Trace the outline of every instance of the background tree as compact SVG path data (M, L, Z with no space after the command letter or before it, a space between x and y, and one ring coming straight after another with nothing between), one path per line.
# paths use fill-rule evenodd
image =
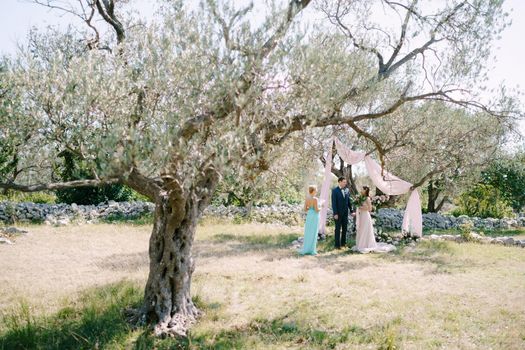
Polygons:
M239 179L235 172L223 176L212 200L214 204L237 205L249 208L253 205L270 204L281 202L292 204L296 204L304 200L305 195L308 184L318 184L322 181L319 175L319 163L317 158L322 148L319 144L315 145L310 142L312 140L309 133L303 132L290 137L278 148L274 149L271 156L272 160L267 171L252 177L250 181Z
M471 113L461 108L448 105L439 101L427 101L415 106L405 105L386 118L371 120L361 124L360 128L373 138L380 141L389 170L401 177L410 179L417 183L426 183L424 195L426 202L426 212L437 212L468 184L478 181L480 171L492 160L499 155L512 130L488 114L481 112ZM356 137L349 128L339 127L332 131L338 138L358 149L373 152L376 147L369 137ZM335 167L332 171L337 177L342 176L347 178L351 188L355 188L352 166L346 164L336 156ZM390 206L395 202L396 197L392 196Z
M472 183L461 193L457 196L456 201L457 207L453 212L454 215L468 215L472 216L500 218L505 217L512 217L514 212L518 212L525 206L525 160L522 150L513 154L501 155L487 164L481 172L477 182Z
M499 191L504 199L512 206L513 210L517 212L521 210L525 207L525 153L522 149L514 154L504 156L491 162L481 174L481 183L491 186Z
M76 188L58 189L56 191L57 201L61 203L66 203L70 204L74 203L82 205L98 204L102 202L113 200L114 201L131 201L139 198L134 190L124 185L119 183L106 185ZM54 172L55 178L59 181L65 182L86 179L93 179L93 174L85 164L85 162L80 157L67 149L58 154L59 160Z
M3 125L0 129L0 182L5 183L13 183L19 178L24 176L28 171L37 169L40 164L33 159L29 152L23 150L23 145L31 144L33 135L29 128L23 127L25 123L32 121L18 120L13 115L19 113L21 108L21 101L16 91L10 87L8 82L5 80L7 68L7 63L3 59L0 63L0 125ZM8 195L9 188L3 188L2 193L4 196Z
M153 323L157 335L184 335L199 314L190 294L191 278L195 265L191 252L198 218L209 203L221 177L234 171L238 178L248 180L269 170L274 151L296 132L313 127L347 125L355 132L373 143L380 160L384 165L384 147L379 140L362 128L363 123L389 116L403 105L420 101L436 100L485 111L504 120L513 115L514 101L503 96L487 106L474 99L468 89L483 72L483 63L493 39L505 25L500 2L491 0L447 2L423 11L417 2L363 1L340 1L340 7L327 6L322 10L342 33L336 34L322 26L305 31L294 25L299 14L310 5L310 0L291 0L256 12L268 14L257 26L249 20L254 7L239 8L228 2L218 4L211 0L193 13L179 1L166 2L153 23L137 26L122 17L115 0L86 0L80 16L92 30L94 15L103 19L113 31L113 39L75 40L86 47L77 51L58 44L51 52L48 46L66 40L69 34L37 37L32 50L24 49L9 64L5 79L23 102L21 111L8 104L10 120L6 127L12 130L14 120L23 120L22 129L35 136L33 157L50 162L66 148L86 162L94 178L55 183L43 183L30 177L26 183L1 183L0 187L24 191L33 191L120 183L124 183L155 202L155 215L149 250L150 268L143 304L135 315L139 320ZM369 3L403 14L399 34L394 41L378 37L376 27L368 24ZM427 84L425 56L432 53L441 64L432 68L434 84Z
M499 189L492 186L481 183L478 183L473 185L466 191L460 194L456 200L457 208L452 213L457 216L462 215L467 215L472 217L493 218L512 217L512 209L504 197Z
M388 119L384 119L369 126L377 137L383 140L387 152L386 157L390 169L404 178L415 179L415 183L427 183L425 190L426 212L437 212L469 183L477 180L480 170L501 153L511 130L498 120L483 112L470 112L439 102L429 102L414 108L405 108Z

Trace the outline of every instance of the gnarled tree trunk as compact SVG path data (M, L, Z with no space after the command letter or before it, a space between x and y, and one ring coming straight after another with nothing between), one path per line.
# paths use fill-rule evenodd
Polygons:
M150 271L145 289L144 302L139 314L141 318L154 326L155 336L186 336L188 329L197 319L202 314L194 304L191 297L191 280L195 267L195 261L192 255L192 248L198 220L204 210L208 205L217 183L217 178L211 177L202 182L187 194L179 193L162 194L157 197L156 204L154 225L149 244Z
M179 203L171 204L166 195L156 203L155 216L155 221L149 245L150 270L145 292L143 311L149 321L156 324L155 329L156 335L170 334L177 335L185 335L188 328L199 316L199 312L192 302L190 292L191 278L195 265L191 252L197 222L198 214L191 204ZM179 217L181 211L175 209L173 205L179 205L187 207L183 218Z
M346 164L339 156L339 165L340 163L339 169L335 167L332 167L332 174L333 174L339 178L340 177L344 177L347 181L347 185L350 191L354 195L358 193L358 191L353 175L353 169L351 164ZM324 158L321 159L321 160L324 166Z
M438 199L443 190L442 189L441 184L437 181L429 181L427 188L428 195L427 208L427 212L434 212L436 213L440 211L445 203L447 202L448 198L445 194L441 199L438 204Z
M438 198L441 192L441 189L438 182L433 180L432 180L428 182L427 191L428 195L427 208L427 212L431 213L438 212L440 208L441 208L443 204L445 199L442 200L440 204L436 205L437 203Z

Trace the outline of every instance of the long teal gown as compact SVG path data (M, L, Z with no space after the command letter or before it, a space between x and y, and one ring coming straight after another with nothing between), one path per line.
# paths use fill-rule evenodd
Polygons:
M308 210L305 223L304 232L304 239L303 246L300 252L301 255L316 255L317 253L316 248L318 233L319 213L315 211L314 207L310 207Z

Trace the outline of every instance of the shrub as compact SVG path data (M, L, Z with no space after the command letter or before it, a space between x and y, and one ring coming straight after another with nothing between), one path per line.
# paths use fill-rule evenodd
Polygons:
M521 151L513 156L504 157L493 162L482 174L482 182L492 186L500 190L502 195L515 211L518 211L525 207L525 151Z
M473 221L468 220L461 225L460 224L459 229L461 236L465 241L469 242L474 241L474 238L472 234L472 231L474 227Z
M99 187L88 187L59 190L56 190L57 202L70 204L74 203L82 205L96 204L107 201L112 200L119 202L125 201L146 200L147 199L125 185L116 184Z
M485 218L489 217L498 218L508 217L513 215L512 209L507 201L503 197L498 189L493 187L494 186L478 183L469 190L461 194L456 201L457 208L451 213L456 216L462 215L475 216Z
M74 203L83 205L96 204L107 201L112 200L119 202L126 201L132 201L136 200L147 201L148 199L127 186L119 184L115 184L96 187L87 187L66 189L56 190L57 202L70 204ZM68 151L64 151L60 153L60 157L63 158L63 162L56 168L56 172L62 181L69 181L83 179L90 179L92 176L89 166L84 161L79 159L76 155Z
M28 202L44 204L52 204L56 203L56 195L53 193L43 192L27 193L15 192L11 192L7 195L0 195L0 201L21 202Z

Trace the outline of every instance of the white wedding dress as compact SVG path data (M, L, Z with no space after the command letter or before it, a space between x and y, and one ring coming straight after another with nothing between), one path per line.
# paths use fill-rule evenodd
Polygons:
M356 214L356 245L351 249L360 253L379 252L389 252L397 249L394 245L383 243L377 243L375 240L372 219L370 213L372 206L370 198L367 198L361 207L358 208Z

